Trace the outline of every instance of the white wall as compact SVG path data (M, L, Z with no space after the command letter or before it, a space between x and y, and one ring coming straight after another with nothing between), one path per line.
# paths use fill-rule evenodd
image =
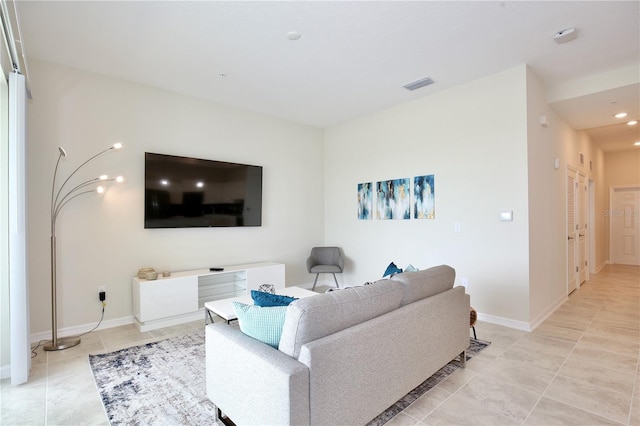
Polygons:
M528 209L526 69L524 65L325 130L325 243L341 245L348 259L342 279L348 284L358 284L379 278L391 260L403 269L409 263L420 268L447 263L456 269L458 284L461 277L468 277L472 305L482 314L515 326L526 327L529 320L529 245ZM356 191L358 183L424 175L435 174L436 219L430 220L358 220L356 213ZM499 222L501 210L513 210L514 222ZM454 223L460 223L461 233L454 232Z
M133 83L37 61L30 60L30 73L33 98L28 107L28 149L29 257L32 328L33 334L50 330L49 217L51 181L59 146L63 146L69 155L60 166L64 176L90 156L118 141L126 145L122 151L110 152L87 166L82 177L91 178L103 173L126 176L125 184L111 186L103 197L90 195L74 200L58 218L58 329L94 325L99 318L98 286L107 285L106 321L131 318L131 278L141 266L174 271L220 265L269 260L286 263L287 286L311 281L304 264L310 247L322 243L324 235L323 160L322 130L266 117ZM258 228L169 229L143 230L144 151L252 164L263 166L263 226Z
M578 136L546 103L546 95L544 86L531 69L527 69L528 164L528 172L530 261L530 320L533 328L546 318L556 307L567 299L567 268L566 193L567 165L573 157L573 150L564 150L565 144L571 146ZM555 168L555 158L559 159L559 168ZM541 125L541 118L546 121L546 126Z

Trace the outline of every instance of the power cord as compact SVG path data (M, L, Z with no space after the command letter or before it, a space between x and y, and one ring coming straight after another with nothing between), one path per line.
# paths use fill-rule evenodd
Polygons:
M84 333L78 335L78 337L83 336L92 332L96 330L100 325L104 318L104 315L106 303L105 301L102 301L102 308L101 317L98 323L95 327L88 331Z
M43 343L44 342L48 341L46 339L44 340L40 340L37 345L31 348L31 359L35 358L37 355L37 350Z
M90 333L94 331L99 327L102 322L104 318L105 309L106 303L105 301L102 301L102 305L101 316L99 321L95 327L88 331L84 333L77 335L77 337L83 336ZM37 345L31 348L31 353L32 353L31 357L32 359L36 357L37 355L37 350L43 343L49 341L45 339L46 340L40 340Z

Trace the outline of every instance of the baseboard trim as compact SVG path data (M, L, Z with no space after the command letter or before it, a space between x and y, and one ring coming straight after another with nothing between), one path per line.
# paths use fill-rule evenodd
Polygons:
M542 323L551 315L564 303L568 300L568 296L564 296L559 298L556 302L544 311L536 318L531 322L531 331L535 330Z
M609 265L609 261L605 261L595 268L595 274L599 273L608 263Z
M137 318L134 318L133 322L141 333L162 328L205 319L205 310L204 308L191 313L181 315L144 322L144 323L139 322Z
M478 320L489 323L529 332L532 331L530 324L524 321L520 321L498 316L491 315L485 314L478 312Z
M57 332L58 337L63 337L72 336L88 332L96 326L95 323L81 325L60 329ZM134 324L134 316L127 316L120 318L102 321L102 322L95 330L100 330L112 328L125 325ZM31 334L31 343L36 343L45 340L51 340L52 336L51 330Z

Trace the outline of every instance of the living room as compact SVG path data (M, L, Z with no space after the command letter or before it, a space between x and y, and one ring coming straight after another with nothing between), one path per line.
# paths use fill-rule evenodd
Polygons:
M380 278L391 260L401 267L411 264L421 268L442 264L454 265L458 279L467 278L471 302L484 320L530 332L567 299L566 220L566 175L568 165L584 170L595 185L592 271L597 271L609 261L608 224L603 213L609 208L609 186L638 182L639 149L605 154L584 131L575 130L549 105L550 91L533 69L524 62L451 87L324 127L297 122L154 87L153 82L134 82L28 56L30 90L33 96L27 107L27 142L28 268L31 340L35 342L50 337L51 313L49 254L51 181L59 145L69 153L62 166L72 170L82 160L118 141L125 147L92 162L92 173L126 176L123 184L110 186L104 196L79 199L61 215L58 239L58 325L63 335L88 331L100 317L97 287L106 286L107 301L102 329L132 323L131 278L140 267L176 271L260 261L276 261L286 264L286 285L307 285L314 280L304 266L311 246L341 245L347 260L340 284L357 285ZM144 152L150 152L259 165L264 168L262 227L144 230ZM361 221L356 214L357 183L434 174L437 191L435 220ZM591 78L594 87L606 80L638 85L638 62ZM499 221L504 210L513 212L513 221ZM545 117L548 126L540 126L540 117ZM189 79L188 72L175 78Z

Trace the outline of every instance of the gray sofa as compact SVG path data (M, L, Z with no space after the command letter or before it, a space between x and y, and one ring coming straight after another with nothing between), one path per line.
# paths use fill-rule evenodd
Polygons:
M237 425L364 425L405 395L450 361L464 353L469 344L469 297L462 287L453 287L455 272L453 268L443 265L421 271L402 273L366 286L348 288L297 300L287 308L281 339L278 350L246 335L237 328L224 323L215 323L206 326L206 388L209 399Z

